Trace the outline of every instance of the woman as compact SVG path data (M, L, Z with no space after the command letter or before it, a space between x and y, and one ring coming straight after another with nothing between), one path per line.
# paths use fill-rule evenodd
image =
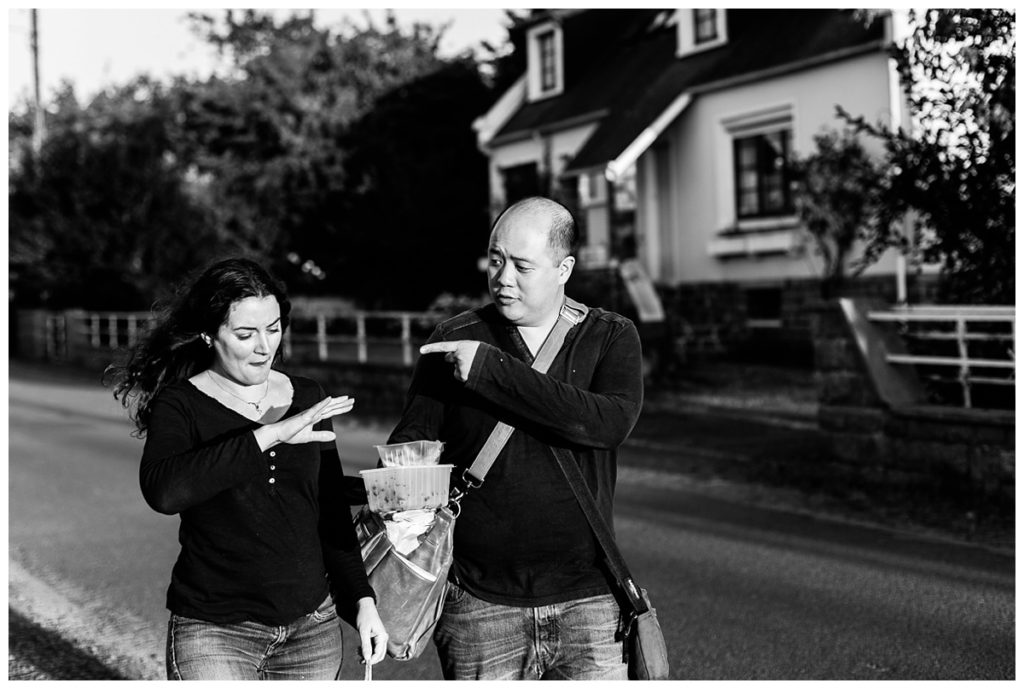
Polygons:
M167 600L170 611L167 646L168 679L336 679L342 661L341 630L333 599L354 611L364 662L375 663L384 657L387 639L362 562L347 503L342 496L342 471L330 431L317 429L325 419L351 411L353 399L327 396L316 382L273 369L291 306L282 286L254 261L231 258L210 266L182 295L133 352L113 392L131 412L140 434L146 435L140 471L141 490L148 504L159 513L180 515L180 554L173 570Z

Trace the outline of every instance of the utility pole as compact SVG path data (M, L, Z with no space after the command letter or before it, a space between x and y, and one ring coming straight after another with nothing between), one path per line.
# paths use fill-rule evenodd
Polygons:
M44 129L45 125L41 100L41 94L39 64L38 21L38 9L31 9L31 46L33 62L34 90L34 124L32 140L32 148L35 156L39 156L44 136Z

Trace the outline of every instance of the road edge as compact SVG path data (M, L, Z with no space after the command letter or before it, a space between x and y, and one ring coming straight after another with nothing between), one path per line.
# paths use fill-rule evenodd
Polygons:
M164 638L156 633L151 624L125 610L118 610L90 601L66 582L56 585L31 572L13 557L8 558L8 607L38 626L56 633L74 646L87 652L103 664L129 679L148 680L166 680L164 665Z

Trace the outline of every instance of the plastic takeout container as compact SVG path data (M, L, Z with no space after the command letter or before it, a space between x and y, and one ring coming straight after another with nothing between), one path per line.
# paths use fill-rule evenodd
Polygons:
M387 467L360 471L366 487L369 509L379 515L399 511L422 509L436 509L448 503L450 475L453 464L441 464L430 466L409 466Z
M381 461L385 467L404 466L423 466L439 464L444 443L439 441L425 440L418 440L409 442L380 445L375 445Z

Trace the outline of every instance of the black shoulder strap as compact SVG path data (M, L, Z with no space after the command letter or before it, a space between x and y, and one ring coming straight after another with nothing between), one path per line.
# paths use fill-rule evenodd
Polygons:
M599 544L604 552L606 562L612 574L619 584L630 605L638 615L647 611L647 606L638 587L633 580L625 561L618 548L613 534L600 512L596 502L574 457L570 451L564 448L550 447L558 464L569 483L578 502Z

